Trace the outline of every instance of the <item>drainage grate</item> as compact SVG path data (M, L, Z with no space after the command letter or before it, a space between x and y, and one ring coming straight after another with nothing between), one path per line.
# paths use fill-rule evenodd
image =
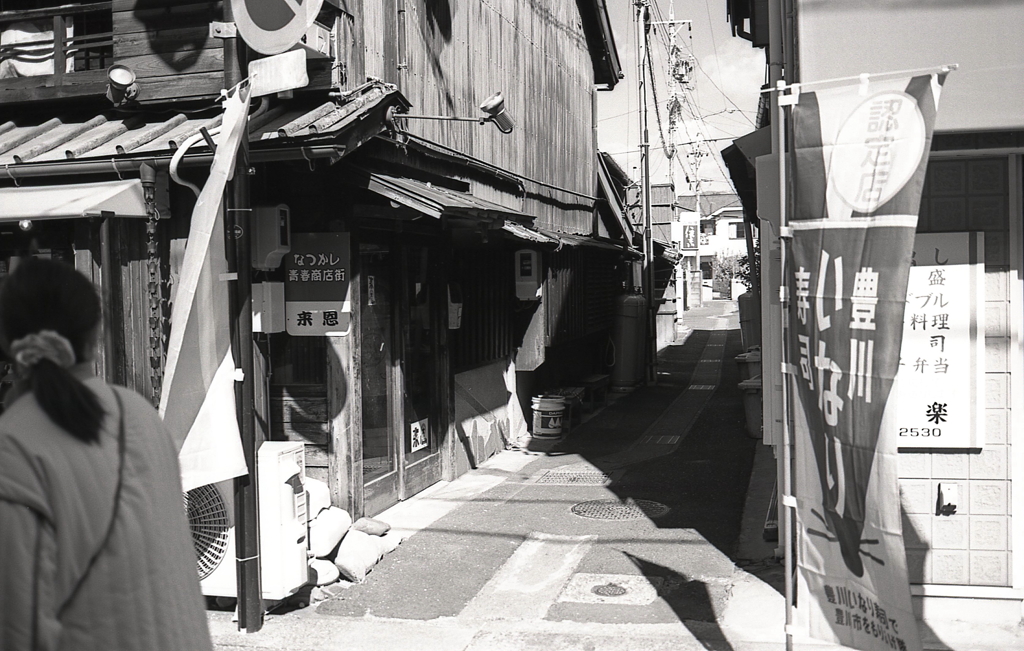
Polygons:
M616 597L624 595L629 591L624 587L614 583L601 584L603 585L594 586L591 590L596 595L608 597Z
M645 518L655 518L665 515L670 509L665 505L651 500L628 500L624 502L613 499L587 501L576 504L571 509L574 514L581 517L604 520L627 520Z
M611 482L612 478L608 475L599 471L577 471L549 470L535 480L537 484L561 485L575 485L604 486Z

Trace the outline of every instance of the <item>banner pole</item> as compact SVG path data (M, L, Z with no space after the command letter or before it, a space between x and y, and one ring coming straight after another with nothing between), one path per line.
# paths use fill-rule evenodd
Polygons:
M779 218L780 267L781 281L779 286L782 342L781 350L782 398L783 411L782 416L783 477L782 492L779 501L782 515L784 559L785 628L786 651L793 651L794 645L792 632L794 591L793 578L793 538L795 515L795 506L792 488L792 434L790 426L790 412L787 361L786 328L788 301L786 289L787 241L789 236L788 219L788 169L786 163L786 137L789 126L785 109L782 102L785 82L780 80L777 86L778 117L779 121L777 150L778 156L780 209Z

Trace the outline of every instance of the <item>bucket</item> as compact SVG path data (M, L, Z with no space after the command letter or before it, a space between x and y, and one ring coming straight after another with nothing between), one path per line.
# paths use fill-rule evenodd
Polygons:
M564 398L560 396L540 395L532 398L533 420L533 436L538 438L557 437L561 435L565 404Z

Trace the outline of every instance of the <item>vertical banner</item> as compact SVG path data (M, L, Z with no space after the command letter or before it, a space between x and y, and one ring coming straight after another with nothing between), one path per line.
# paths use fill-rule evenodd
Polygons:
M796 95L791 114L793 195L786 272L789 299L785 337L794 451L794 494L796 501L797 622L812 637L864 650L920 650L917 627L912 610L901 526L894 401L888 400L899 365L906 292L925 170L943 74L925 75L850 84Z
M248 84L242 84L227 98L222 126L209 176L194 207L183 261L173 300L169 341L159 412L178 445L184 491L247 473L237 421L234 394L235 365L231 355L227 284L222 202L225 186L233 170L238 148L246 132L249 97Z

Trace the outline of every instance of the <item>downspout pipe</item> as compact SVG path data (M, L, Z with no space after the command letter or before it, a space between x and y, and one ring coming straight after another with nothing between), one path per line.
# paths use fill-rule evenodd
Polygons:
M235 382L236 412L243 452L249 473L234 479L237 610L238 629L250 633L258 632L263 627L264 619L262 589L257 460L258 442L255 431L254 396L254 372L251 301L251 217L249 171L249 140L243 136L235 161L234 173L226 188L222 199L224 207L225 251L229 272L235 272L234 280L228 280L231 330L231 350L242 380ZM223 39L225 88L234 88L247 75L248 46L239 36ZM224 21L233 22L233 3L225 2L223 10Z

